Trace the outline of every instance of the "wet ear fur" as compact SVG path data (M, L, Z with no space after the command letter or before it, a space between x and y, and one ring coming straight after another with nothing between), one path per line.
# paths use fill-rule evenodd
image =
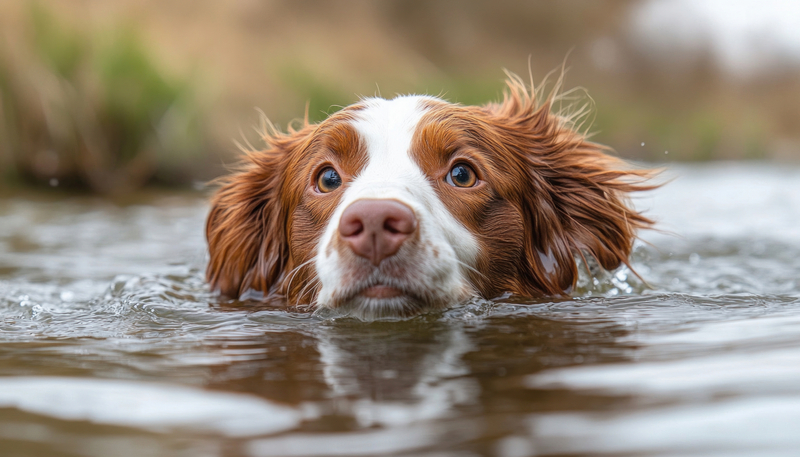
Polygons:
M649 170L635 170L620 159L607 155L608 148L588 141L585 135L577 131L570 117L553 113L552 108L559 85L540 105L536 99L536 93L514 75L510 75L502 103L485 106L502 143L515 158L515 166L522 171L513 174L521 181L514 183L522 192L517 196L527 236L524 243L521 275L525 294L565 295L575 284L578 274L575 256L591 255L603 269L611 270L628 261L637 229L652 227L653 221L632 209L627 197L630 192L650 190L659 186L643 183L655 173Z
M212 199L212 207L206 223L206 233L210 257L206 273L207 280L213 288L230 297L237 298L250 288L266 294L273 292L283 276L289 253L286 229L287 209L281 198L287 167L293 150L301 147L307 140L311 126L306 121L299 131L290 130L287 134L280 133L269 124L265 123L264 136L268 149L261 151L245 151L245 156L237 171L216 181L220 187Z

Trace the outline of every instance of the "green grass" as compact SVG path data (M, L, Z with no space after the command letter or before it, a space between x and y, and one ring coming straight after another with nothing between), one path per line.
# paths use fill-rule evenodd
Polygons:
M132 189L160 176L177 176L176 168L191 165L191 158L203 153L204 139L200 111L194 100L193 86L189 80L169 75L148 51L134 32L123 27L103 33L88 33L63 25L39 3L33 3L28 11L30 46L23 58L0 58L0 99L2 106L1 129L6 132L2 155L5 161L14 163L15 175L29 182L47 184L60 182L102 193L114 193Z

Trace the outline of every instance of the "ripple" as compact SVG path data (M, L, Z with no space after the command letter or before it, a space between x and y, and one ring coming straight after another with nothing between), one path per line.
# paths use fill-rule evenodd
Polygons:
M798 207L788 203L800 199L795 171L724 168L693 170L654 194L651 213L679 235L648 233L635 245L630 265L609 273L584 264L572 298L533 298L505 295L491 300L475 299L445 310L406 319L366 322L251 300L228 300L210 291L204 280L203 220L208 208L202 199L157 199L145 205L119 206L89 199L52 202L13 200L0 202L0 386L0 434L22 416L30 433L39 426L56 435L38 435L58 449L63 441L89 446L109 432L101 424L130 428L109 442L149 442L158 449L213 443L218 454L297 455L351 454L449 452L452 448L524 455L539 453L731 454L765 450L778 454L799 444L789 424L797 421L800 314Z
M87 421L98 424L138 428L160 433L179 431L194 433L210 433L234 437L266 435L297 427L301 420L301 414L294 409L272 403L251 395L217 392L168 384L101 379L90 379L55 377L0 377L0 407L11 408L68 421Z

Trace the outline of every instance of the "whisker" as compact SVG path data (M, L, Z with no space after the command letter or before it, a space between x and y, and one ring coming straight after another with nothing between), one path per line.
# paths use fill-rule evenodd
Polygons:
M315 258L311 258L311 259L301 264L293 269L289 272L290 277L286 288L287 292L291 288L291 284L293 280L301 268L307 265L315 260Z
M295 303L295 307L300 305L300 301L305 295L306 290L311 286L312 288L312 294L317 292L317 288L320 284L319 278L315 278L307 284L304 287L298 295Z
M475 268L457 259L455 259L458 264L467 269L479 275L485 279L488 279L488 277Z

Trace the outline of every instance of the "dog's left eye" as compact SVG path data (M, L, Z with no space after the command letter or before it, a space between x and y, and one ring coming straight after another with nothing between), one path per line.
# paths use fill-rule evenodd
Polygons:
M477 182L477 176L474 170L469 166L465 164L455 164L446 176L446 182L452 186L465 188L475 186Z
M319 173L316 184L317 190L323 193L329 193L341 186L342 180L337 171L331 167L327 167Z

